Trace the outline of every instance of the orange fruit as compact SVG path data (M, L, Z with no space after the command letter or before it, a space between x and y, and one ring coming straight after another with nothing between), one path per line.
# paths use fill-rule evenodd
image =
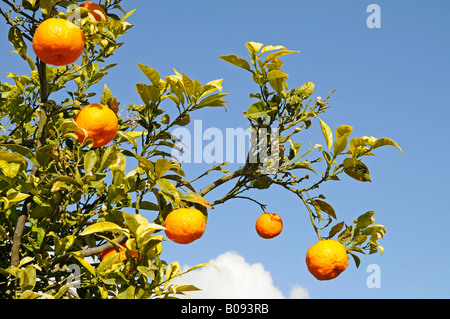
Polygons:
M127 258L126 254L125 249L129 251L134 258L139 258L139 254L137 252L129 250L126 244L122 244L120 248L119 246L119 256L110 264L112 264L119 261L125 261ZM116 252L115 248L111 248L101 253L100 256L101 260L103 260L107 257L115 253L117 253Z
M92 2L86 2L80 5L80 7L86 8L93 16L95 19L95 20L100 22L100 21L108 19L105 11L99 4Z
M266 239L270 239L276 237L281 233L283 226L282 220L280 216L274 213L265 213L260 215L255 224L256 230L259 236Z
M328 280L333 279L340 275L348 266L348 256L345 247L339 242L335 240L322 240L308 248L306 256L306 264L309 271L317 280Z
M203 234L205 230L206 224L206 220L204 214L200 211L194 208L183 208L177 209L169 213L165 220L165 224L164 224L166 236L173 241L179 244L188 244L200 238Z
M115 113L108 107L101 104L94 103L86 106L79 112L75 119L75 121L79 127L84 129L87 131L88 135L87 139L92 139L94 142L93 148L101 147L112 141L116 136L118 129L118 119ZM85 138L84 132L80 130L75 132L79 140L81 144Z
M48 64L57 66L61 66L73 63L82 55L85 45L85 37L81 29L69 21L63 19L51 18L42 22L38 27L33 37L33 50L40 60Z

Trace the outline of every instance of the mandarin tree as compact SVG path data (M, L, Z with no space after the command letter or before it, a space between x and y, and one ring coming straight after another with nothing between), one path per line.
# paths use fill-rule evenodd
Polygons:
M375 224L372 210L358 217L351 223L343 222L318 188L324 183L340 181L343 174L362 182L370 182L369 168L362 162L378 148L387 145L401 148L389 138L351 137L352 127L344 124L334 131L320 118L330 107L331 94L325 99L313 98L315 85L310 82L289 88L281 57L298 52L282 47L248 41L249 60L233 55L220 56L222 60L247 71L256 91L249 94L255 101L244 114L248 121L252 137L245 164L231 173L223 162L205 168L205 172L190 182L175 154L182 151L178 138L171 133L175 128L189 125L191 113L207 107L226 107L221 78L203 84L183 73L162 76L154 68L138 63L136 67L147 77L147 83L136 83L136 93L142 100L141 105L129 104L119 113L119 100L103 81L114 64L108 64L108 58L124 44L119 39L133 27L127 20L133 11L127 13L121 7L121 0L106 0L99 4L82 5L76 1L56 0L1 0L0 14L9 26L8 40L29 68L29 74L18 75L6 69L8 81L0 84L0 113L1 117L0 152L0 298L168 298L199 289L191 285L176 285L171 282L182 274L179 261L168 263L161 258L164 241L171 240L184 244L197 240L208 230L207 221L213 208L235 198L251 200L262 208L264 215L256 227L269 238L282 231L281 216L265 212L266 205L244 194L253 188L265 191L276 186L294 195L304 206L318 241L336 239L359 265L358 253L384 251L377 241L387 232L384 226ZM301 132L315 126L323 132L325 147L318 143L302 144L297 139ZM232 187L218 198L211 198L210 192L226 183ZM204 176L218 176L213 184L206 183ZM75 266L80 270L75 279L71 273ZM187 271L211 264L200 264ZM315 256L322 254L316 248Z

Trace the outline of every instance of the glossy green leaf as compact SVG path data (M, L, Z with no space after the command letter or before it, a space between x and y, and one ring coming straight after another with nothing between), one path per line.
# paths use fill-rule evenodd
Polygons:
M298 53L301 51L284 50L280 50L282 51L279 51L272 53L268 55L267 56L265 60L266 63L273 60L274 59L282 56L287 55L294 53Z
M97 164L98 158L96 153L95 150L91 150L87 152L84 159L84 169L86 173L88 172L92 172L96 164Z
M0 168L1 172L8 177L13 178L17 176L20 172L26 169L28 163L26 159L21 156L21 155L2 150L0 150Z
M341 125L343 126L339 126L336 130L336 140L334 144L334 154L337 155L341 154L346 148L348 143L348 138L351 134L353 130L353 127L346 125Z
M336 139L338 139L342 137L348 138L351 134L353 130L353 127L348 125L340 125L336 130Z
M245 44L250 53L255 54L259 53L259 52L263 46L263 44L262 43L252 42L248 42Z
M25 60L27 59L27 46L23 38L21 31L15 26L14 26L10 28L8 35L9 42L13 45L19 55Z
M333 144L333 134L331 130L327 124L319 118L322 131L326 141L328 149L331 150L331 148Z
M194 93L194 85L192 80L184 73L182 75L182 80L184 88L184 90L187 96L192 96Z
M193 192L189 192L187 196L183 197L182 200L188 202L192 203L196 203L208 208L212 208L212 207L208 202L208 201L198 194Z
M95 270L89 262L87 262L81 254L76 253L72 255L75 259L93 275L95 276L96 273Z
M376 140L376 142L372 145L372 149L375 149L382 146L389 145L393 146L400 150L402 152L403 152L401 148L392 140L388 138L383 138Z
M74 235L70 235L58 241L55 241L55 255L57 256L61 255L67 251L75 242L76 238Z
M297 90L297 92L301 99L306 99L312 95L315 89L315 84L312 82L308 82L304 84Z
M84 231L80 233L80 235L85 236L90 234L106 232L123 232L128 233L128 230L123 228L116 224L111 222L100 222L95 224L94 224L87 227Z
M172 168L172 164L166 159L159 159L155 162L154 167L154 174L156 179L159 179L163 177L165 173L171 169Z
M62 0L40 0L39 3L40 8L45 17L49 17L51 13L53 8L57 3L61 1Z
M358 217L357 220L354 221L355 227L358 229L364 229L370 225L374 223L375 219L374 220L373 216L375 213L374 211L370 211Z
M344 221L333 226L329 232L328 237L326 238L330 239L332 238L343 229L344 225Z
M367 166L362 162L358 160L355 158L348 158L343 161L344 168L344 172L351 177L359 181L364 182L371 182L369 170Z
M224 56L219 56L219 58L229 63L242 68L249 71L253 73L251 69L250 64L245 60L235 55L226 55Z
M122 212L122 215L129 230L133 233L135 233L138 227L140 226L138 221L137 221L133 215L128 214L124 212Z
M256 120L261 117L265 115L271 111L269 110L267 110L264 101L258 101L251 105L250 107L244 115L251 120Z
M168 180L164 178L161 178L156 181L157 184L160 188L163 195L171 202L173 206L178 206L180 199L177 188L176 189L175 185Z
M326 213L330 216L336 219L336 214L333 208L330 204L326 202L321 200L315 199L314 202L318 204L321 210Z
M139 68L144 74L154 85L158 86L160 82L160 74L154 69L145 65L138 63L137 64Z
M280 70L273 70L269 72L268 71L267 77L272 88L277 92L281 92L284 88L286 85L286 80L289 76L282 71Z

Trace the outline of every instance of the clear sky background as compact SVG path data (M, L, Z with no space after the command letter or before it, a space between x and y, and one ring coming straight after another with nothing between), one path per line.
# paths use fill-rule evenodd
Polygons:
M205 289L200 293L192 293L190 297L301 298L450 298L450 253L448 247L448 236L450 220L448 200L449 192L449 102L450 2L444 0L420 1L381 0L253 1L180 1L145 1L130 0L122 2L125 10L138 9L128 20L135 25L122 40L126 42L110 61L119 63L97 87L100 95L91 102L98 102L105 82L122 104L141 103L133 85L147 80L136 67L137 62L156 68L163 76L173 74L172 68L204 83L221 77L229 103L227 112L219 108L205 110L192 114L192 119L202 119L204 128L247 128L247 120L241 115L251 104L249 94L257 90L248 73L217 58L221 55L232 54L248 57L244 42L251 41L283 46L301 53L282 58L290 87L297 88L309 80L316 84L315 96L326 97L331 90L337 89L331 100L333 108L320 117L334 130L344 123L355 127L352 136L390 137L403 148L403 154L393 147L377 149L377 156L366 160L373 183L360 183L344 176L341 182L325 184L320 190L335 209L339 220L350 224L357 216L374 209L376 222L387 226L387 235L379 243L386 248L384 254L361 256L361 266L357 269L351 259L346 271L333 281L320 282L310 275L305 264L306 249L317 240L304 207L295 196L278 188L248 194L268 205L268 211L276 212L283 218L284 228L280 236L271 240L263 240L255 233L254 222L261 212L259 206L244 200L230 201L210 212L207 228L204 237L188 246L165 242L163 256L168 262L178 260L183 267L212 261L221 269L220 273L213 269L200 270L182 278L180 282L189 282ZM17 55L8 54L12 49L7 39L7 28L3 22L0 26L0 72L26 72L26 67ZM371 29L366 26L367 6L373 2L381 7L381 29ZM378 265L381 272L381 287L369 289L366 283L369 273L366 268L372 264ZM325 144L317 123L309 133L299 137L299 141ZM182 166L192 179L209 168L208 163ZM226 185L210 193L207 199L212 201L228 190L231 185ZM221 175L217 174L195 186L200 189Z

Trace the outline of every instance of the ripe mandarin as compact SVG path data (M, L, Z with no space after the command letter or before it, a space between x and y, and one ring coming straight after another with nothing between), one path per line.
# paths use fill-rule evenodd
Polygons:
M255 226L257 232L259 236L266 239L270 239L276 237L281 233L283 226L282 220L280 216L276 214L272 213L265 213L261 215L256 221Z
M110 264L112 264L119 261L125 261L127 258L125 250L128 250L134 258L139 258L139 254L137 252L129 250L126 244L122 244L120 248L119 246L119 256ZM114 254L116 252L115 248L111 248L101 253L100 256L101 260L103 260L109 256Z
M84 129L87 131L88 135L87 139L92 139L94 142L94 148L103 146L114 140L118 130L118 119L115 113L111 109L104 105L95 103L85 106L78 114L75 119L75 121L79 127ZM85 138L84 132L80 130L75 132L79 140L81 144Z
M105 11L99 4L92 2L86 2L80 5L80 7L86 8L93 16L95 19L95 20L100 22L100 21L108 19Z
M66 20L57 18L51 18L42 22L38 27L33 37L33 50L40 60L47 64L58 66L61 66L73 63L82 55L85 45L85 38L82 30L72 23Z
M206 225L206 221L205 217L202 212L194 208L183 208L177 209L169 213L165 220L165 224L164 224L166 236L173 241L179 244L188 244L200 238L203 234L205 230Z
M348 256L345 247L339 242L335 240L322 240L308 248L306 256L306 263L309 271L317 280L330 280L335 278L341 274L348 266Z

